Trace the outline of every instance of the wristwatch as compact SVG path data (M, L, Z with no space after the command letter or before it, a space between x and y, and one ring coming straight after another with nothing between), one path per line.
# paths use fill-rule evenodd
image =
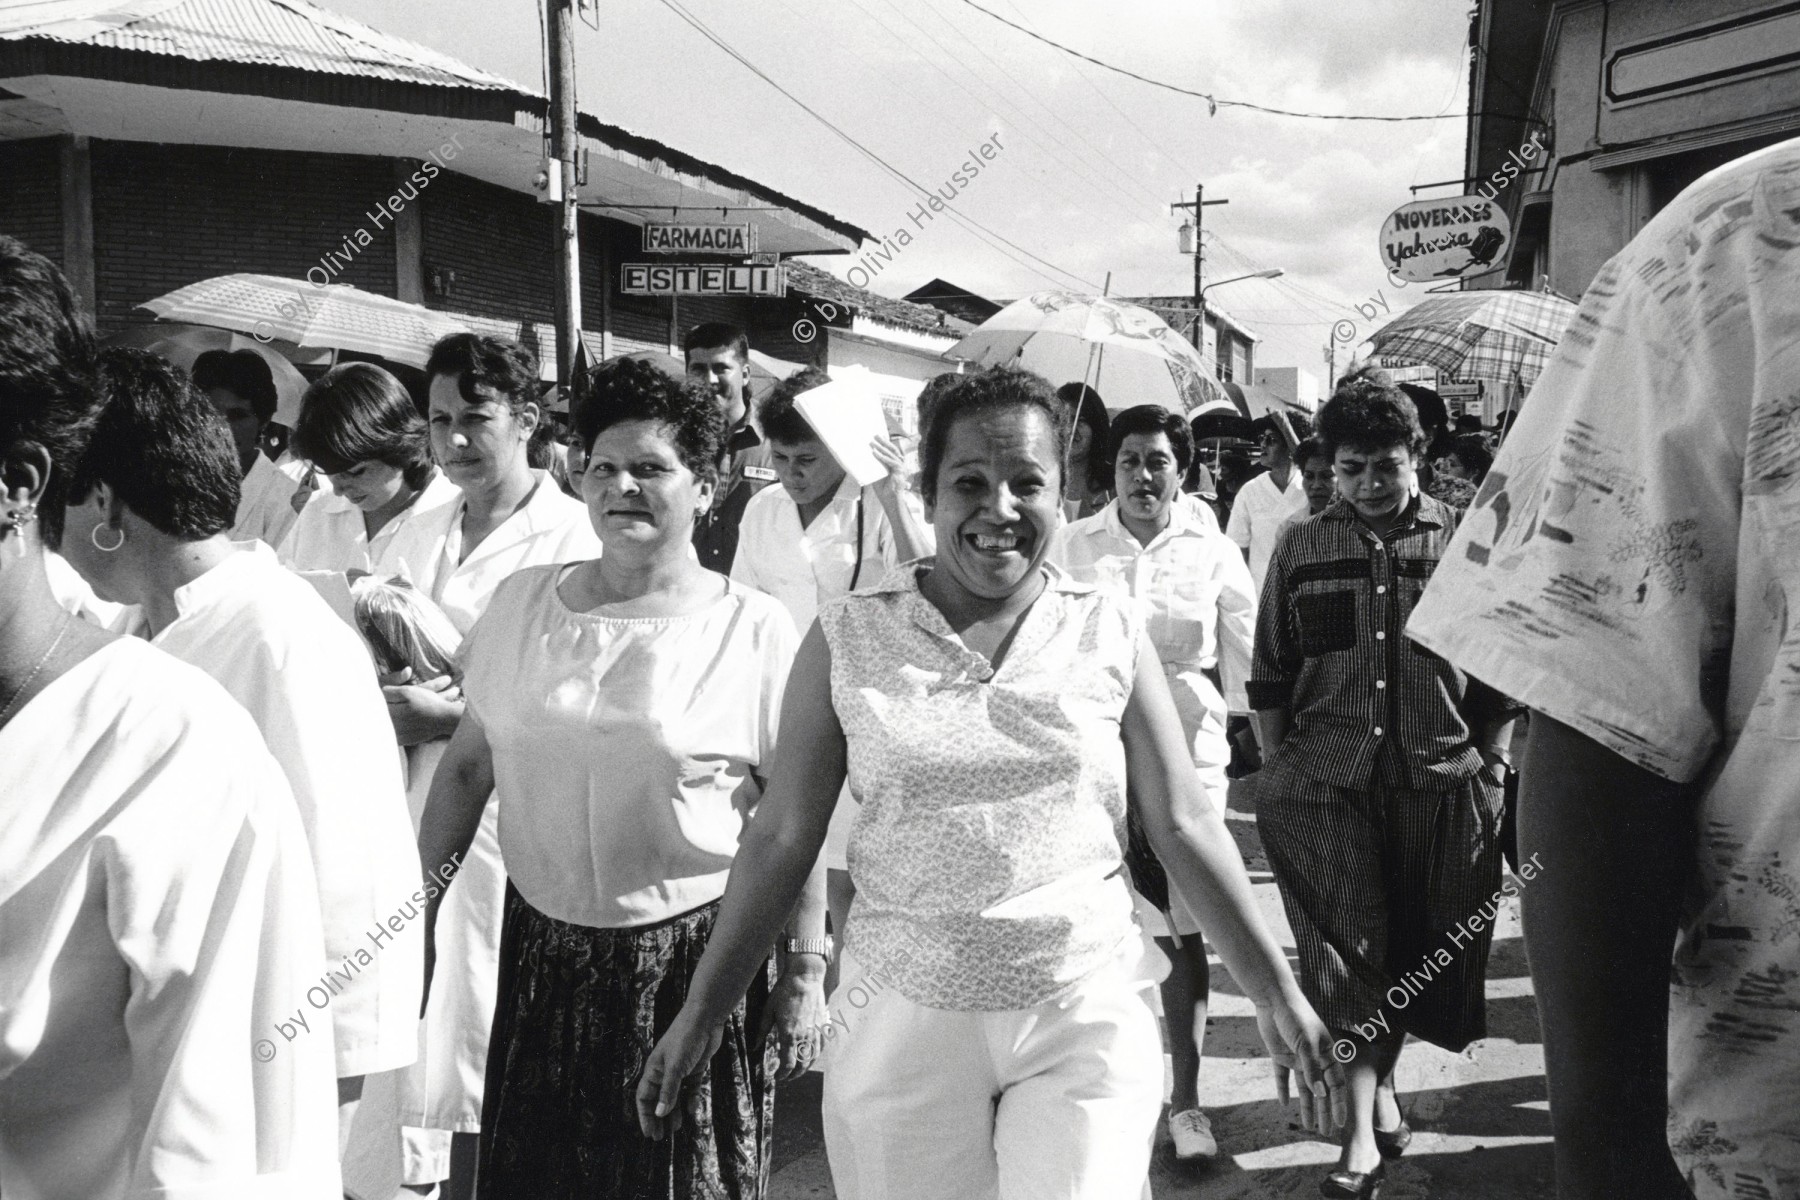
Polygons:
M828 934L824 937L807 939L789 938L785 940L785 953L790 954L812 954L821 956L829 961L833 955L834 939Z

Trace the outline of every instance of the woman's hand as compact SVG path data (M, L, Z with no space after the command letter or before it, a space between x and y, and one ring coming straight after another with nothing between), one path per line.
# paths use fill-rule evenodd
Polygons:
M870 442L870 449L873 456L888 472L888 476L871 486L892 490L897 493L904 489L908 476L905 451L895 438L879 435Z
M776 1077L777 1081L799 1077L810 1068L820 1049L823 1032L829 1021L823 987L825 971L824 958L809 954L786 955L783 972L771 994L763 1036L775 1035L780 1053L780 1066Z
M1329 1136L1342 1126L1347 1116L1347 1090L1343 1067L1334 1054L1334 1042L1329 1031L1297 989L1291 989L1272 1005L1256 1007L1257 1026L1273 1061L1278 1099L1285 1106L1290 1098L1290 1072L1298 1074L1301 1084L1294 1095L1299 1123L1305 1129Z
M398 744L410 746L446 737L453 733L463 711L462 693L447 675L423 682L382 686Z
M683 1008L646 1060L637 1091L637 1106L640 1128L646 1137L658 1141L682 1125L680 1094L684 1082L704 1069L722 1043L723 1027L716 1024L708 1030L698 1029L690 1016L694 1007L691 1003Z

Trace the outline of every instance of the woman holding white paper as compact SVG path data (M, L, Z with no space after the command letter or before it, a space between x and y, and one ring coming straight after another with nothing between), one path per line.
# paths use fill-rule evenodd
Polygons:
M747 505L740 528L739 545L731 573L734 580L772 595L788 609L798 631L809 630L822 603L862 587L878 584L891 566L934 554L934 542L917 507L917 498L906 490L902 452L883 434L873 438L874 457L889 473L865 488L847 471L800 408L807 392L831 382L823 371L807 367L776 386L762 402L758 415L782 487L761 490ZM834 814L826 846L829 909L834 936L841 938L854 890L848 874L847 849L857 805L846 789ZM833 434L848 433L853 421L833 422Z

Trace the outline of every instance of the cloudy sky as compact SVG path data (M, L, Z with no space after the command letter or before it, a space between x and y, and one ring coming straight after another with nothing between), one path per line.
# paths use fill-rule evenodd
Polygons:
M1362 335L1385 317L1379 306L1416 303L1423 287L1395 291L1377 259L1376 236L1385 214L1410 199L1409 186L1460 176L1467 101L1468 0L644 0L598 0L577 36L580 106L597 116L763 182L885 237L903 226L915 237L871 283L873 290L898 296L937 275L997 299L1078 281L1125 295L1191 293L1192 261L1178 253L1172 201L1191 198L1195 183L1231 203L1206 210L1208 282L1279 266L1283 279L1230 284L1208 297L1262 334L1259 366L1299 365L1319 376L1334 321L1356 321ZM533 0L325 0L328 6L527 84L541 85L540 27ZM941 218L917 231L905 215L918 201L910 189L703 36L676 11L681 8L763 72L892 167L928 188L947 184L970 148L998 133L1002 153L957 198L960 211L992 233L986 237ZM1069 56L985 15L976 4L1089 56L1154 79L1229 99L1316 113L1447 114L1443 120L1391 123L1304 120L1221 106L1146 85ZM812 260L842 276L854 259Z

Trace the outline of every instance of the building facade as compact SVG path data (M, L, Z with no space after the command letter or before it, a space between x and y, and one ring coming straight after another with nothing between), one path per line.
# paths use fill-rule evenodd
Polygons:
M1470 24L1473 58L1466 168L1468 190L1497 200L1510 216L1515 236L1502 268L1466 282L1468 287L1547 287L1572 298L1581 294L1603 264L1689 183L1741 155L1800 134L1800 5L1787 0L1479 0Z

